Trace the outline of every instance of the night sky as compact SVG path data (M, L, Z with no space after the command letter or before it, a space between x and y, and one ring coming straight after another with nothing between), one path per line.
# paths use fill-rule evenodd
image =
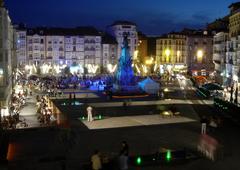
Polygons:
M13 23L25 23L28 27L41 26L67 27L84 26L94 26L99 29L105 30L106 26L111 24L114 20L129 20L136 23L139 30L148 35L158 35L172 31L178 31L185 27L192 28L203 28L206 24L226 15L229 13L228 6L232 3L237 1L235 0L5 0L5 3L10 13Z

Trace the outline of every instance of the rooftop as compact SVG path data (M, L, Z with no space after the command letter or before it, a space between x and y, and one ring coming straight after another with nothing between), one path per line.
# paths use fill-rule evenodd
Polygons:
M102 43L105 44L118 44L115 38L112 36L106 33L102 36Z
M90 27L85 27L67 28L56 28L52 27L52 28L43 27L31 28L27 29L27 34L30 35L38 34L41 35L63 35L61 36L67 35L72 36L76 35L81 36L88 36L86 35L93 36L100 36L98 30L93 27L92 27L88 26Z
M240 2L237 2L233 3L231 5L230 4L228 8L236 7L240 7Z

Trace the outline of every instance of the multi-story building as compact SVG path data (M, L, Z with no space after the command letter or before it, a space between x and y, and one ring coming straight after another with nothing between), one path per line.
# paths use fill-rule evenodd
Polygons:
M238 3L234 3L229 6L230 11L229 22L229 40L227 43L226 63L226 76L228 77L229 81L228 80L228 85L237 84L239 87L240 68L240 44L239 40L240 36L239 37L240 31L240 2L236 2Z
M12 83L13 81L13 73L15 68L16 68L14 64L15 56L15 32L12 25L7 9L4 8L4 4L3 1L0 1L0 108L7 107L9 102L12 89L13 85Z
M52 64L56 65L64 62L65 60L65 54L64 50L65 46L64 41L64 36L62 35L52 35L48 33L47 34L45 37L45 48L46 64Z
M238 3L234 3L229 6L230 11L229 22L229 36L231 37L235 37L240 34L240 22L239 24L240 16L240 2L236 2Z
M112 73L116 70L116 65L118 61L118 57L117 52L118 48L118 44L115 39L115 38L108 34L104 34L102 38L102 65L105 66L104 68L103 66L103 72ZM107 66L107 70L106 70L106 66Z
M64 38L65 46L65 54L66 64L69 66L73 65L74 66L79 65L80 69L80 72L84 73L83 72L83 68L87 68L88 72L88 73L92 73L99 72L102 65L101 44L101 36L97 30L95 28L91 27L78 27L74 29L66 29L64 30L65 40Z
M134 57L134 53L136 53L137 49L138 39L138 35L137 31L136 24L128 21L117 21L112 24L112 25L108 27L108 33L115 37L118 44L118 57L120 57L121 51L122 46L124 37L125 36L127 35L128 37L129 51L131 56Z
M156 61L156 43L157 37L148 37L147 40L147 55L149 56L153 56Z
M151 58L153 59L153 56L148 56L148 41L147 36L142 33L143 32L138 32L138 37L137 52L137 59L140 63L145 64L147 60L148 61L152 61Z
M26 49L27 49L26 64L31 65L39 66L43 64L46 58L45 43L45 39L44 30L42 29L29 29L27 30Z
M212 35L208 35L208 31L195 31L193 32L185 35L188 37L186 38L187 52L187 61L188 71L191 75L196 76L208 76L214 72L214 68L213 59L212 54L213 56L213 37Z
M82 74L85 66L91 73L91 70L95 70L102 65L101 37L99 33L95 28L91 27L78 27L76 28L39 28L27 29L27 31L22 30L18 30L17 34L18 50L18 65L23 63L28 66L26 67L29 72L36 71L46 72L48 70L54 70L51 68L66 65L70 67L71 66L79 67L78 71L79 70ZM89 69L89 67L93 67L94 64L96 69Z
M186 67L187 50L186 45L186 36L182 34L176 33L170 33L170 34L162 36L163 37L157 38L156 43L156 62L159 67L160 65L160 72L162 73L165 71L171 72L176 71L184 71L184 70Z
M26 29L23 27L18 27L18 26L14 29L16 29L16 37L17 41L16 43L17 47L16 47L17 49L16 54L18 61L18 66L20 67L25 66L25 64L27 61L27 51L26 47L27 41Z
M225 32L221 31L223 32L218 32L218 33L214 35L213 46L213 61L215 66L214 71L215 69L215 81L220 84L226 85L227 81L226 72L226 48L228 37L228 32Z

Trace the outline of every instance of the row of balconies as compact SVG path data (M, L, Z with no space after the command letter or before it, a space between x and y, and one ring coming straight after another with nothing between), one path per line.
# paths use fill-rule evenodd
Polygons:
M83 50L87 51L91 51L100 50L101 48L97 46L95 47L85 47L84 49L82 48L76 48L75 46L72 48L65 48L67 52L68 51L83 51ZM42 48L34 48L30 47L29 46L28 51L43 51L46 49ZM58 50L55 49L57 48L53 49L52 47L48 47L47 50L48 51L64 51L64 48L62 47L58 48Z
M87 44L91 44L100 43L102 42L98 42L94 40L86 40L82 42L80 42L72 41L74 42L70 41L65 41L64 43L66 44L74 44L72 45L81 44L85 44L83 43ZM36 41L28 40L28 44L45 44L45 41ZM63 43L62 41L56 42L49 41L46 43L51 44L63 44Z
M73 58L80 57L80 58L84 56L71 56L73 55L69 56L60 56L56 57L55 55L55 57L51 56L46 56L46 57L42 55L43 56L35 56L32 55L28 56L28 59L38 59L42 60L47 59L59 58L60 59ZM85 54L85 58L88 58L91 57L89 58L94 57L92 58L98 57L94 54ZM111 55L112 58L114 58L117 56L115 55Z
M215 43L213 44L225 44L227 42L225 41L221 41L217 40L213 42Z

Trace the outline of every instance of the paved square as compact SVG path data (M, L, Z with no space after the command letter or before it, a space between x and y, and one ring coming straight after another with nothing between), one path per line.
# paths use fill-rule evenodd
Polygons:
M99 120L96 120L92 122L85 121L87 120L82 121L87 128L91 130L98 129L118 128L124 127L143 126L147 126L164 124L183 123L192 122L196 121L196 120L181 116L177 117L163 117L159 115L143 115L139 116L133 116L113 117L107 117L103 119Z

